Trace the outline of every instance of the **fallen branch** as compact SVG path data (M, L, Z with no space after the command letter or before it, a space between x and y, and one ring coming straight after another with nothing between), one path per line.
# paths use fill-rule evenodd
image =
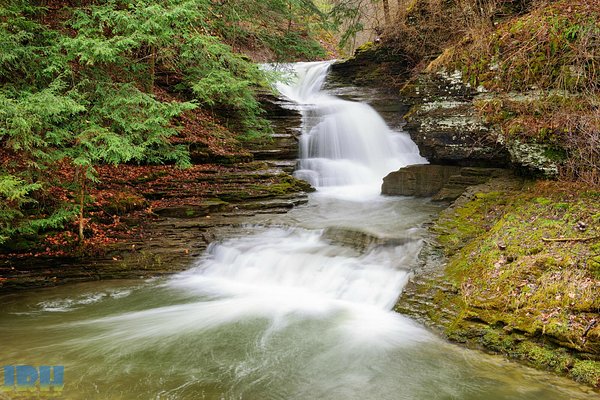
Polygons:
M542 237L543 242L567 242L571 241L580 242L585 242L593 240L600 239L600 236L592 236L594 237L580 238L548 238Z
M582 337L586 337L591 329L597 324L597 320L596 319L592 319L589 323L585 329L583 334Z

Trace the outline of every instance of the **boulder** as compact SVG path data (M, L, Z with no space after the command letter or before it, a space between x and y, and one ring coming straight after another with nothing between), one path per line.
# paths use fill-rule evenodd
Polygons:
M433 201L452 201L461 196L467 187L484 183L490 179L511 174L507 170L496 168L468 167L461 167L449 165L428 165L412 165L391 173L384 178L381 191L382 195L397 196L432 197Z
M507 139L500 131L499 126L486 123L475 104L502 99L506 101L527 103L538 99L545 94L537 92L500 94L486 92L481 88L475 89L464 83L460 73L422 73L417 79L404 87L401 93L411 107L405 117L407 122L404 128L419 147L421 155L432 163L465 166L512 168L527 176L547 178L556 178L558 174L558 165L559 161L548 155L553 153L551 146L534 143L524 143L514 138Z
M402 168L400 170L391 173L384 177L381 192L383 195L400 196L431 197L440 191L448 181L451 176L459 174L461 168L456 166L425 164L427 165L414 165Z
M508 151L497 139L498 134L485 124L476 111L473 102L478 92L463 84L459 75L429 74L421 74L416 81L403 89L402 93L412 107L405 117L407 122L404 128L419 147L421 155L428 159L431 163L464 166L497 167L507 167L511 161Z

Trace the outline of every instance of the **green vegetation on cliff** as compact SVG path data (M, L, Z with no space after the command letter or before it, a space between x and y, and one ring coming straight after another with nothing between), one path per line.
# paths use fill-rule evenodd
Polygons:
M600 2L592 0L467 0L463 1L399 0L396 19L388 24L380 42L362 46L351 60L335 68L342 75L358 83L372 81L397 85L410 107L405 128L430 159L441 164L511 166L530 177L554 176L559 182L524 182L519 179L496 178L489 184L472 187L441 216L434 228L447 264L437 263L438 251L429 247L423 254L428 263L407 287L395 309L413 316L443 332L453 340L504 354L600 388L600 151Z

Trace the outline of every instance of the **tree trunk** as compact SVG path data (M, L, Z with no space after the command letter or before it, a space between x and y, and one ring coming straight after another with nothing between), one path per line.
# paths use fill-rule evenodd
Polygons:
M288 6L288 10L289 14L288 19L287 33L288 35L291 30L292 22L292 6L291 1Z
M386 25L389 25L391 21L390 19L390 15L389 0L383 0L382 3L383 1L384 16Z
M83 168L80 168L79 172L80 176L80 202L79 207L80 205L79 216L79 240L80 244L83 244L84 238L84 209L85 203L86 181L86 177L87 167Z
M156 48L153 44L150 48L150 52L151 52L149 60L149 81L148 85L147 90L148 93L152 93L154 85L155 77L156 55Z

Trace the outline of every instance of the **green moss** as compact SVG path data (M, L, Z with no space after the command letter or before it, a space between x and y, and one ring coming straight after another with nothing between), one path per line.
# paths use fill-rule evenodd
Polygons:
M588 267L590 271L596 279L600 279L600 255L596 255L598 256L594 256L589 260L588 265Z
M579 382L585 383L591 385L595 387L600 387L600 362L589 360L580 360L575 362L573 367L569 375L574 379Z
M108 201L108 203L103 207L105 211L111 214L124 214L131 211L138 210L143 208L148 204L144 197L141 196L134 193L126 192L116 192Z
M311 192L315 190L312 186L305 181L297 179L288 174L282 174L277 177L277 181L275 183L264 185L254 185L253 188L260 192L275 196L279 196L299 192Z
M453 283L456 293L439 290L433 297L436 308L453 309L455 313L449 318L440 311L428 313L431 318L439 318L450 340L480 345L490 350L525 360L533 366L565 374L569 373L580 354L593 354L600 357L600 350L591 335L588 345L581 340L585 327L589 325L600 307L600 298L597 294L600 284L600 244L596 241L548 242L543 239L579 236L590 237L600 236L600 225L591 223L600 211L600 199L590 198L582 199L572 195L574 188L563 188L560 183L545 182L518 191L509 189L501 192L477 193L467 201L460 201L441 215L434 231L439 233L443 250L450 256L445 269L444 280ZM581 364L576 371L580 380L590 383L590 364ZM588 224L584 232L573 232L580 220Z
M540 369L549 369L555 372L564 373L568 371L573 362L572 357L565 351L561 349L553 349L530 342L522 342L516 349L516 353L519 357L528 361L534 366Z
M568 158L568 154L567 153L564 149L557 147L548 147L544 152L544 156L549 159L555 161L564 161Z
M504 354L508 354L515 346L515 342L514 338L510 335L503 332L499 329L491 327L486 329L486 333L482 336L481 341L484 346L485 347L496 352Z
M486 231L497 216L495 212L496 208L491 206L503 206L499 199L501 195L500 192L489 192L487 193L476 193L473 200L466 203L457 208L448 210L440 216L433 230L438 234L438 240L444 247L448 254L452 254L456 250L462 247L469 241Z
M567 203L565 203L561 202L554 205L554 207L555 209L564 211L569 209L570 207L571 206Z
M376 49L377 47L376 43L372 42L367 42L357 48L355 52L355 53L359 54L360 53L365 53L370 52Z
M547 198L539 197L534 199L535 202L543 206L546 206L551 204L552 202L552 200Z

